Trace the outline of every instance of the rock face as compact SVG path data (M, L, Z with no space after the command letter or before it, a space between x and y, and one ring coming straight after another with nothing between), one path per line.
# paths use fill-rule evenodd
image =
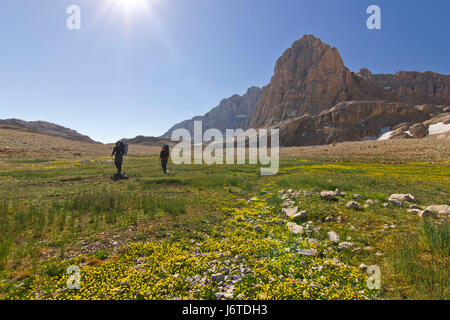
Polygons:
M422 138L431 133L430 126L435 124L436 130L449 130L448 107L450 103L450 75L442 75L431 72L399 72L393 75L375 75L365 68L356 74L349 71L345 66L338 51L311 35L307 35L294 43L277 61L271 81L262 91L261 96L252 113L249 128L280 128L280 145L285 146L301 146L327 144L348 141L387 139Z
M432 72L411 72L403 71L392 74L372 74L368 69L364 68L357 75L371 82L381 88L391 93L403 102L417 105L424 104L443 105L450 106L450 75L443 75Z
M224 134L226 129L247 129L250 121L250 117L261 93L261 89L257 87L252 87L247 90L246 94L242 96L236 94L227 99L223 99L218 106L214 108L203 116L198 116L175 125L162 135L164 137L170 137L173 131L180 128L186 129L193 135L194 121L202 121L203 131L212 128L220 129Z
M97 143L89 137L81 134L76 131L53 123L42 121L35 121L29 122L18 119L8 119L6 120L0 120L0 128L6 129L19 130L37 133L43 134L51 136L63 138L76 141L92 143Z
M256 128L268 127L306 114L317 115L341 102L353 100L359 100L364 101L381 99L387 101L396 101L394 96L361 77L357 76L346 68L337 49L333 48L311 35L307 35L293 43L292 47L285 51L276 64L273 76L268 86L264 87L259 101L255 107L249 127Z
M317 115L305 115L277 125L280 130L280 144L287 146L301 146L327 144L349 141L372 140L377 139L382 135L385 130L389 130L400 123L407 123L422 122L429 119L429 114L419 107L415 107L402 103L388 103L380 101L347 101L339 104ZM405 131L409 130L406 126Z

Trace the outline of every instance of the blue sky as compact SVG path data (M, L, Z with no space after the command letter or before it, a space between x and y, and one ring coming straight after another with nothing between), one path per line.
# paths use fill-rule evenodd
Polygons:
M0 118L20 118L26 120L44 120L67 126L102 142L111 142L124 137L133 137L137 135L160 135L177 122L205 113L223 99L236 93L243 94L249 86L263 86L269 83L276 60L296 40L307 34L313 34L338 49L347 67L354 72L365 66L375 73L393 73L400 70L432 71L446 74L450 73L450 0L388 0L179 0L0 0ZM366 26L366 8L372 4L379 5L382 13L382 30L368 30ZM68 30L66 8L74 3L81 8L81 30ZM127 16L121 1L147 1L147 8L130 4Z

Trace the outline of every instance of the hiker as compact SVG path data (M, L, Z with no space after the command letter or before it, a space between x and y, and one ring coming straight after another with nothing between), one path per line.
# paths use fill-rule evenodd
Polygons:
M161 163L163 170L164 174L166 174L167 166L169 155L169 149L168 145L164 145L162 148L160 155Z
M118 141L115 146L112 153L112 156L115 156L114 161L116 167L118 171L116 175L117 176L121 176L122 166L123 160L123 156L125 152L123 143L119 141Z

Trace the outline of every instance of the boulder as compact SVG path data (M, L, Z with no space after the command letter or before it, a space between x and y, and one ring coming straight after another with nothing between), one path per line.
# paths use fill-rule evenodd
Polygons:
M389 201L394 200L405 201L409 202L413 202L413 203L417 202L415 198L415 197L410 194L393 194L389 197Z
M286 216L291 217L292 217L297 214L298 210L298 207L292 207L290 208L283 208L282 211Z
M328 239L333 242L339 242L339 236L336 232L332 231L331 231L327 233Z
M409 128L409 131L413 137L414 138L422 138L426 136L428 132L427 127L422 123L418 123L413 125Z
M325 200L333 200L335 199L337 195L336 192L332 191L323 191L320 193L320 197Z
M304 218L307 216L308 212L307 210L304 210L300 212L295 214L295 215L292 216L293 219L297 219Z
M298 234L303 234L304 230L303 227L293 222L288 222L287 225L288 228L291 233Z
M359 203L358 203L354 201L350 201L346 204L346 208L349 209L359 209L360 207Z
M365 208L369 208L375 204L375 202L373 200L369 199L367 200L366 201L364 207Z
M340 244L339 242L338 249L342 250L343 249L349 249L353 247L354 247L354 243L350 242L341 242Z
M424 218L427 217L433 218L437 218L437 214L434 212L428 210L424 210L418 213L419 216Z
M450 214L450 206L448 205L431 205L426 208L426 210L436 213L441 214Z

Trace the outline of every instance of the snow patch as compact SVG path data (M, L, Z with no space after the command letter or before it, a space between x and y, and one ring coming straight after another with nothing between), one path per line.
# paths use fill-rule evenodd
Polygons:
M380 140L388 140L393 132L394 131L390 131L391 127L385 127L380 130L380 134L377 136L367 136L361 139L361 141L365 141Z
M394 131L390 131L391 129L391 127L385 127L381 129L381 132L379 136L378 135L378 140L388 140L391 136Z
M428 131L429 131L429 135L431 135L443 133L449 131L450 131L450 124L445 124L442 122L441 122L429 126Z

